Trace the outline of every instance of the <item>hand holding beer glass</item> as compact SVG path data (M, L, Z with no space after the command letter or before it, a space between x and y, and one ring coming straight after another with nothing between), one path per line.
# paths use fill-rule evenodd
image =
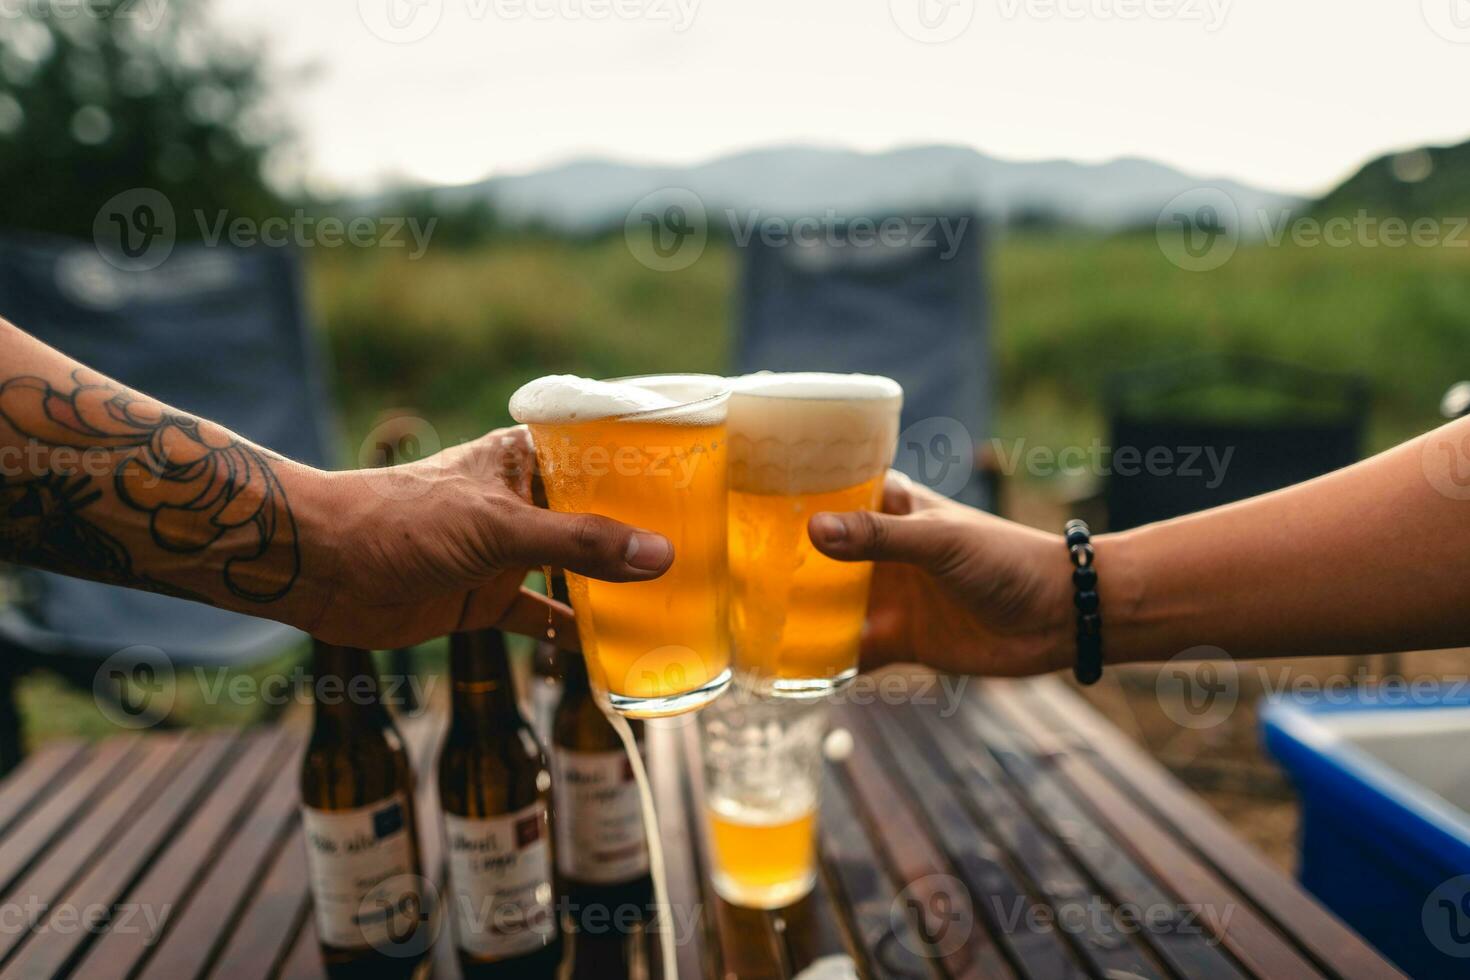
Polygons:
M511 415L531 429L550 508L560 512L598 514L665 535L672 543L675 558L663 576L647 582L609 583L567 573L567 582L593 687L612 709L631 717L659 717L697 709L719 695L729 683L728 580L726 547L727 459L726 416L729 388L724 379L700 375L670 375L601 382L567 376L543 377L520 388L510 400Z
M728 417L730 445L729 548L732 642L737 673L756 690L780 698L819 698L855 677L872 567L870 562L838 562L816 551L807 534L807 521L814 513L877 509L881 500L884 477L895 453L903 391L895 381L879 376L808 373L763 373L734 379Z

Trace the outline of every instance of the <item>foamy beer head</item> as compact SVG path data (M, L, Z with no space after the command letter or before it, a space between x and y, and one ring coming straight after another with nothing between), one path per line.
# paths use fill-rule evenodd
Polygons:
M761 373L733 379L728 414L731 490L763 494L804 494L825 493L865 483L884 473L893 460L902 403L902 390L898 383L886 377L856 374L794 373Z
M553 375L539 378L524 385L513 394L509 402L510 415L519 423L535 425L566 425L605 420L668 422L698 425L711 424L722 420L725 412L723 394L728 385L719 377L700 375L667 375L600 381L569 375Z

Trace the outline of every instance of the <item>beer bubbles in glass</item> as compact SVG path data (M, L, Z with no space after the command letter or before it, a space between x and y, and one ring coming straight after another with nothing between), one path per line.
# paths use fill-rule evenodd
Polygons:
M807 522L814 513L877 509L881 500L885 475L895 452L903 394L897 381L872 375L805 373L760 373L733 380L728 417L730 448L729 497L729 566L731 582L731 632L736 671L752 688L775 697L818 698L855 677L872 567L870 562L839 562L819 553L808 538Z
M728 576L726 561L727 381L704 375L663 375L602 382L568 376L547 376L524 386L511 397L510 414L530 427L550 507L558 512L598 514L666 536L673 545L673 564L657 580L610 584L568 572L567 582L593 687L612 709L631 717L658 717L694 710L718 696L729 683Z

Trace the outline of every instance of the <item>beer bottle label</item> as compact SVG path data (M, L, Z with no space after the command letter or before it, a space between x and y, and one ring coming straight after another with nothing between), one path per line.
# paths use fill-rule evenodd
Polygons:
M491 818L468 818L445 813L450 895L459 946L476 959L502 959L534 951L554 940L555 926L547 808L539 801L515 813Z
M557 848L559 869L569 878L591 884L619 884L648 873L649 859L641 812L640 795L629 760L623 751L585 752L556 747L555 796L558 805Z
M415 867L407 817L408 802L400 793L377 803L353 809L328 811L302 806L309 874L319 936L322 943L341 948L371 947L387 952L410 936L421 922L421 881Z

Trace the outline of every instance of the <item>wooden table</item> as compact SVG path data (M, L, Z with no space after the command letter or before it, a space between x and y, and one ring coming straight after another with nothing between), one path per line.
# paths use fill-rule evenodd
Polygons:
M851 755L828 765L821 817L821 876L814 894L791 909L768 913L735 909L712 895L708 882L692 724L650 726L649 749L675 905L698 929L676 948L681 978L787 978L825 955L850 955L866 977L1399 977L1360 939L1236 837L1222 820L1056 680L971 683L957 711L943 718L940 705L839 705L833 721L853 733ZM244 733L161 734L46 746L0 785L0 980L74 973L88 978L321 977L295 796L300 733L266 728ZM443 718L430 716L404 724L421 773L428 777ZM426 811L425 867L442 867L438 816ZM441 939L432 961L435 976L458 976L448 944ZM633 955L634 971L658 974L656 949L643 948ZM432 778L423 778L420 796L432 799ZM610 975L603 962L588 975Z

